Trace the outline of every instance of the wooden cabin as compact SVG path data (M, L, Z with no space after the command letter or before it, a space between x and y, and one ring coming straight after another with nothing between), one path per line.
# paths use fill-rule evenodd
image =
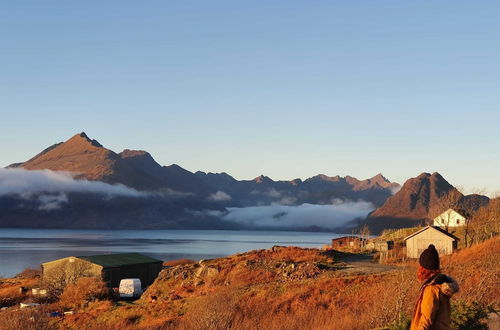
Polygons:
M384 240L376 239L368 242L364 247L367 250L372 250L380 252L385 252L390 250L394 248L394 242L391 240Z
M356 236L345 236L333 239L332 240L332 248L335 249L359 249L363 247L366 243L367 240L363 238Z
M445 230L438 227L428 226L408 236L404 239L406 244L406 254L408 258L418 258L423 251L431 244L433 244L440 255L445 255L450 254L457 249L458 238Z

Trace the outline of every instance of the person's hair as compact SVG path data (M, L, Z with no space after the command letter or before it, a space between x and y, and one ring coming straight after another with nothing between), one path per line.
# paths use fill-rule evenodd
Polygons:
M419 280L424 281L440 273L440 271L439 269L435 270L430 270L425 268L420 265L417 271L417 276Z

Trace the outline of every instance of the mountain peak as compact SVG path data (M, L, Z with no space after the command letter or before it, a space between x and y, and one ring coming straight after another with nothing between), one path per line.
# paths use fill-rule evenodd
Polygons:
M435 172L431 174L431 177L438 178L436 179L444 180L443 176L439 173L437 172Z
M273 180L267 176L263 175L261 175L257 177L252 181L255 181L257 183L266 183L273 182Z
M324 174L319 174L311 178L312 179L327 181L336 182L341 180L343 178L338 175L337 175L333 177L328 176Z
M81 133L75 135L65 142L68 143L85 144L89 144L95 147L101 148L103 147L98 141L94 139L90 139L88 136L85 132L81 132Z
M141 150L137 150L125 149L119 154L121 158L138 157L143 156L147 156L151 157L151 156L147 151Z
M391 182L381 173L376 174L373 178L372 176L371 180L377 180L377 181L379 180L383 182Z
M391 197L380 207L369 216L374 217L399 218L412 219L419 220L429 218L429 212L433 206L437 205L442 197L452 191L457 190L443 178L440 174L436 172L432 174L425 172L414 178L408 179L399 191Z

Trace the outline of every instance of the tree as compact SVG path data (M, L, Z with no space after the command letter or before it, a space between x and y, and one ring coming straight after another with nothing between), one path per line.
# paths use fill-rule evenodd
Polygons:
M433 219L441 214L441 220L447 232L452 219L452 212L443 213L449 209L454 209L458 208L460 202L463 196L463 194L457 189L452 189L438 199L431 208L429 213Z
M468 202L464 201L461 204L466 213L464 216L466 217L465 221L464 232L464 243L465 247L469 247L472 243L470 240L470 230L469 226L473 216L477 210L481 207L479 200L469 199ZM471 193L475 195L486 196L486 189L473 189L475 190Z
M53 297L59 296L63 291L67 285L76 283L79 278L86 277L90 277L94 275L92 272L92 264L84 260L76 258L62 261L60 263L44 272L42 283L48 290L49 294Z
M471 238L472 243L478 243L490 238L494 237L500 234L500 197L500 192L496 192L496 196L499 196L493 199L491 199L488 205L484 206L477 211L472 218L470 222L469 230Z
M365 224L360 228L359 233L362 239L366 240L367 241L370 237L371 233L368 226Z

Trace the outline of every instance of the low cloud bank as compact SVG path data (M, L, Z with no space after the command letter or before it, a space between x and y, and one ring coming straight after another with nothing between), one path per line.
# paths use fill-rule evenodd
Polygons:
M304 204L296 206L280 205L258 206L239 208L228 208L228 213L221 218L233 222L249 227L282 228L304 228L312 226L316 226L324 228L334 228L343 226L353 219L366 217L368 213L375 209L374 205L368 202L362 201L335 201L331 204L325 205Z
M80 180L76 180L68 173L45 170L4 169L0 169L0 195L13 194L25 195L30 194L45 193L78 192L103 194L113 196L122 196L137 197L144 196L144 193L138 191L119 184L113 185L96 181Z
M398 186L390 188L390 190L393 195L400 191L402 187L401 185Z
M223 191L217 191L217 192L210 195L209 195L207 199L210 201L214 201L218 202L229 201L232 199L231 196Z

